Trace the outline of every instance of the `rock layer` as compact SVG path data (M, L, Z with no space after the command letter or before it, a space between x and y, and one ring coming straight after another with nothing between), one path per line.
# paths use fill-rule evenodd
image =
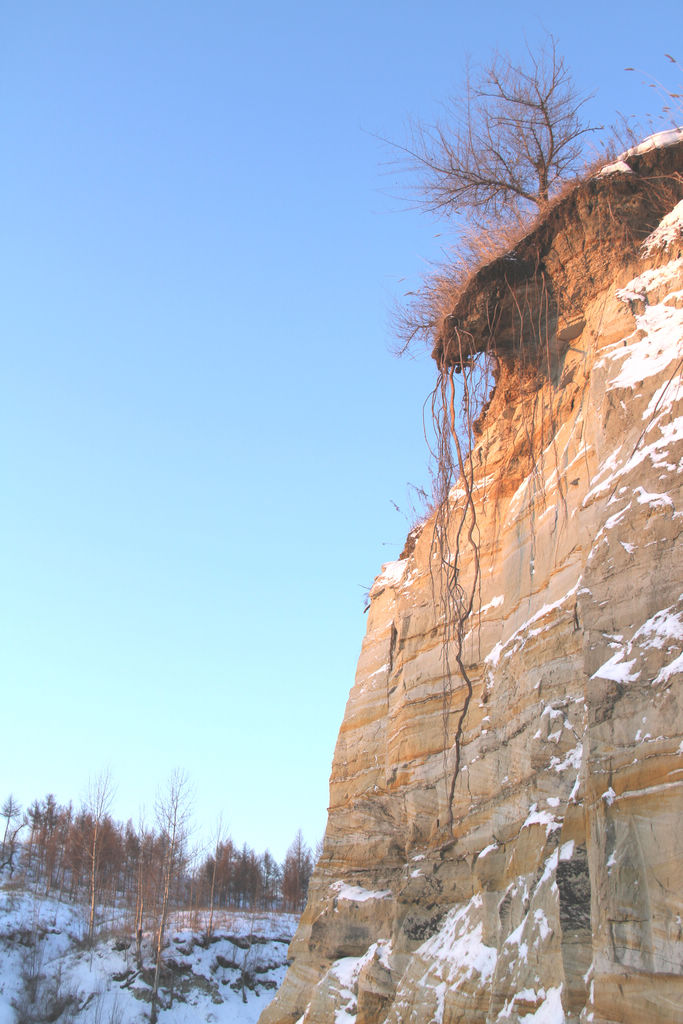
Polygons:
M650 234L632 256L590 227L600 212L600 183L569 199L544 242L544 267L566 267L569 250L601 270L571 283L575 327L557 342L552 372L540 382L520 379L512 365L502 368L472 459L481 576L463 650L474 692L463 723L460 766L450 804L454 730L467 698L463 678L446 670L432 519L414 534L403 559L385 566L372 587L367 631L333 759L328 828L283 986L261 1024L437 1024L508 1022L674 1022L683 1020L683 825L683 636L681 467L683 463L683 207L679 179L674 178L671 208L661 221L661 193L637 213ZM464 546L458 568L462 582L473 578L472 551ZM662 156L673 175L683 159L679 144ZM461 485L450 496L454 508L465 499Z

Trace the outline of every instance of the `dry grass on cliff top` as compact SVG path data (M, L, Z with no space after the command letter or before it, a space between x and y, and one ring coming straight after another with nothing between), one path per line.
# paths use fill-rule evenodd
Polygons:
M614 174L629 174L636 171L639 158L660 149L683 144L683 127L657 133L618 155L608 149L585 167L582 174L566 182L536 214L518 215L493 224L467 226L444 262L435 266L424 277L420 289L406 294L407 302L396 304L391 317L392 331L396 338L395 353L402 356L418 342L428 346L438 364L443 358L443 349L439 346L465 296L473 290L488 270L493 277L515 257L515 252L525 240L538 236L554 222L560 210L589 182L598 182L609 189L609 179ZM650 176L652 183L660 180L656 174Z

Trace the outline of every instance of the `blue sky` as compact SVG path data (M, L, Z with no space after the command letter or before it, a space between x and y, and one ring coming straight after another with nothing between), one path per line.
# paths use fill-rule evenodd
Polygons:
M664 53L681 32L679 3L640 5L580 2L556 11L545 4L377 3L318 4L170 2L36 3L5 5L0 28L2 371L0 378L1 540L0 663L3 709L0 800L12 790L23 803L52 790L60 801L81 800L90 776L109 766L118 788L113 812L121 819L151 813L156 789L179 764L194 782L198 835L208 831L221 810L235 840L282 857L298 826L313 845L324 829L330 761L364 630L363 593L384 561L397 557L409 524L391 503L409 509L408 485L429 479L420 412L434 376L426 353L400 361L391 356L387 314L395 297L416 283L428 260L437 257L449 229L402 205L378 135L401 140L409 116L431 117L461 79L465 56L483 60L494 47L514 51L553 31L581 89L599 92L588 113L597 122L660 109L659 99L626 64L675 82Z

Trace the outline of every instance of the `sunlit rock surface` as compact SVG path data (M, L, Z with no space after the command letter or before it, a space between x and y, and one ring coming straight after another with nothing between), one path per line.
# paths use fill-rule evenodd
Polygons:
M466 695L456 671L450 692L444 690L443 625L433 577L433 521L426 522L408 556L385 566L372 587L367 632L331 768L329 824L305 913L289 952L292 962L282 989L261 1018L263 1024L442 1024L523 1021L536 1024L683 1021L683 716L680 705L683 640L681 467L683 463L683 204L674 205L632 258L596 239L588 201L561 221L546 249L566 271L570 252L588 246L588 262L600 270L572 284L581 314L550 381L531 392L502 372L473 457L482 582L464 650L474 693L464 724L462 755L449 824L448 793L453 761L453 729ZM461 553L462 579L473 571L467 546Z

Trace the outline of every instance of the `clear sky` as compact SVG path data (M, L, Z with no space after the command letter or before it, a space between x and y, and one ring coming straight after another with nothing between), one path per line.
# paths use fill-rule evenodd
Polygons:
M599 91L588 113L596 122L660 109L659 97L623 68L633 64L669 82L675 69L663 57L682 38L680 2L575 4L350 1L344 4L124 0L41 2L6 4L0 16L0 345L0 565L1 800L11 791L24 803L53 791L61 802L82 799L90 776L109 766L118 788L113 814L136 819L175 766L184 767L196 788L195 818L206 833L221 810L234 839L281 858L299 826L312 846L324 831L331 759L364 630L363 593L384 562L398 556L409 524L391 503L409 509L407 485L429 479L420 412L434 376L426 353L401 361L391 355L387 310L443 246L449 230L397 202L379 135L401 140L408 116L430 117L461 80L465 56L483 60L494 47L514 51L553 31L581 89Z

